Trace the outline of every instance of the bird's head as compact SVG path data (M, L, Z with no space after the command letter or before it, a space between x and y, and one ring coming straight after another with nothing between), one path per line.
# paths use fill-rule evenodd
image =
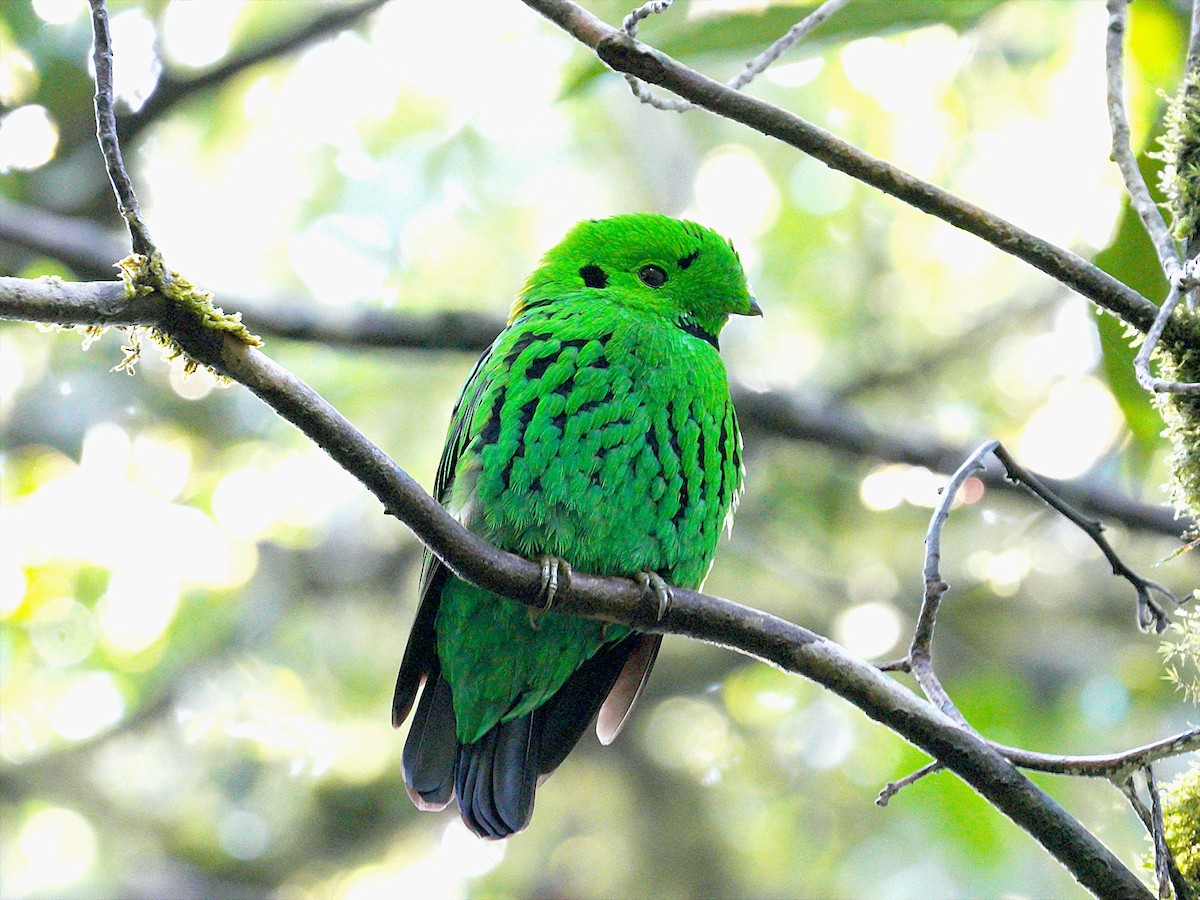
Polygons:
M732 243L710 229L691 222L657 214L625 214L603 219L584 220L572 228L558 245L545 254L541 264L528 279L513 308L512 318L550 298L561 298L564 303L590 294L649 316L659 316L715 340L730 315L763 315L751 293L741 263Z

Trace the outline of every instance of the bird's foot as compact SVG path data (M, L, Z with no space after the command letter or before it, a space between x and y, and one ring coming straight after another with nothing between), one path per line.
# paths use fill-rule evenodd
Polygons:
M643 587L643 596L649 599L655 599L657 603L657 613L656 620L661 621L669 610L673 600L673 594L671 588L660 575L652 571L637 572L633 579Z
M542 614L550 610L558 594L566 595L570 592L571 566L565 559L552 555L545 555L538 558L541 565L541 584L538 595L539 605L529 607L528 612L531 626L536 630L540 627L538 620Z

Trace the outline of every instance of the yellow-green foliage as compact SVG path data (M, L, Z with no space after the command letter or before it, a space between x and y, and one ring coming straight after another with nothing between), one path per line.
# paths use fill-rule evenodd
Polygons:
M1193 764L1187 772L1182 773L1171 783L1164 788L1162 796L1166 839L1181 873L1193 888L1200 888L1200 765Z
M116 264L126 287L126 294L131 297L156 290L175 303L194 312L204 329L227 332L249 346L261 346L262 340L250 332L241 321L241 313L226 314L212 303L212 294L199 288L175 271L167 270L159 253L149 257L139 254L132 254ZM165 360L185 357L185 375L194 371L202 364L186 355L186 351L169 335L157 329L144 329L153 341L163 347ZM129 339L123 349L125 356L115 369L124 370L132 374L141 353L141 340L138 330L131 330Z

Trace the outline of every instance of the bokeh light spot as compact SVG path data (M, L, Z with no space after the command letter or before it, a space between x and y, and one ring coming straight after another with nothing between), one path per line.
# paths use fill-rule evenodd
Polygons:
M43 166L53 158L58 142L58 129L43 106L31 104L17 108L0 119L0 174L15 170L32 170Z
M85 0L33 0L32 6L35 13L46 23L52 25L65 25L74 21L85 9Z
M849 608L840 613L834 622L833 631L835 639L852 653L866 659L873 659L889 651L899 640L901 632L901 622L899 614L891 604L880 602L867 602Z
M93 866L96 848L96 837L94 829L84 817L75 811L61 807L50 807L39 811L30 816L21 829L17 842L19 853L17 872L9 874L15 883L9 882L13 895L33 893L66 888L81 879Z

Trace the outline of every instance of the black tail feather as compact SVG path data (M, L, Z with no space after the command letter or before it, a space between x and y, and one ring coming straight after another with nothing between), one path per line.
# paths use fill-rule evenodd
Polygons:
M424 810L439 810L444 808L453 796L455 763L458 745L455 734L456 722L449 684L435 671L426 680L402 756L403 771L406 788L415 805Z
M507 837L526 828L532 814L538 771L534 754L538 712L499 723L476 742L459 746L457 767L456 790L463 819L471 830L482 837L495 839Z

